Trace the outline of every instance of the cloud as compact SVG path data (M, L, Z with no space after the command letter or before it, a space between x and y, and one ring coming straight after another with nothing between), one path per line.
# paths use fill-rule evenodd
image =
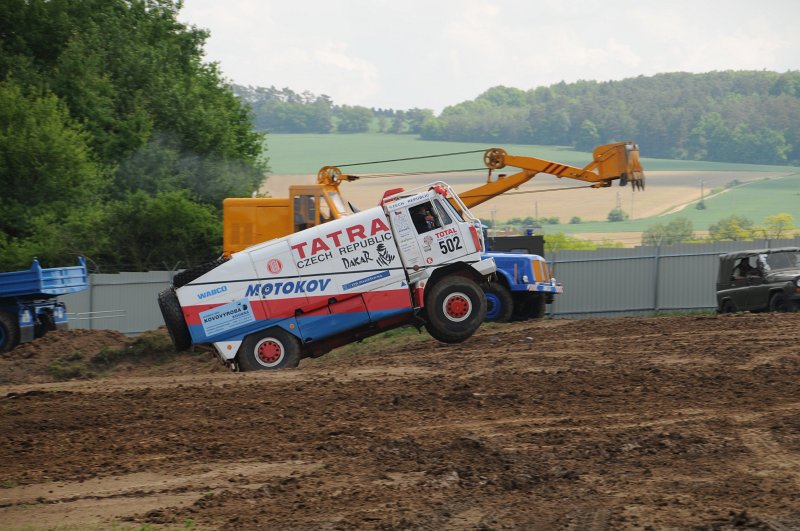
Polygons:
M800 69L800 34L794 26L800 15L800 1L772 0L762 9L754 9L752 0L675 0L668 2L621 0L612 4L602 0L559 1L555 0L351 0L344 2L256 0L188 0L179 18L212 31L206 47L208 60L218 61L225 76L238 84L282 87L332 96L335 103L402 109L422 107L440 111L443 107L471 99L492 86L505 85L525 90L562 81L571 82L581 79L602 81L673 71L701 72L730 69Z

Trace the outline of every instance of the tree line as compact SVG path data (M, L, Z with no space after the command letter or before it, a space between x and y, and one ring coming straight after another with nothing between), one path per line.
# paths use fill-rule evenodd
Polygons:
M0 4L0 204L0 270L28 267L35 255L45 264L68 265L84 254L99 271L161 269L204 261L219 254L221 246L220 207L224 197L248 195L260 185L268 162L262 158L263 134L255 132L247 106L234 96L215 66L202 61L206 32L178 22L179 0L6 0Z
M699 74L669 73L605 82L583 81L550 85L527 90L501 86L493 87L474 99L446 107L439 116L426 109L397 110L335 105L329 97L295 93L289 89L234 87L238 95L253 106L255 124L260 130L281 133L381 132L419 134L422 139L466 142L565 145L589 152L599 144L627 140L637 140L646 156L663 158L765 164L800 164L800 72L722 71Z
M424 122L434 118L434 113L429 110L416 108L405 110L370 108L362 106L336 105L328 95L316 95L307 91L298 93L288 88L264 87L256 87L233 85L233 93L252 108L254 127L260 131L275 133L314 133L318 134L339 133L360 133L373 131L381 133L402 134L421 134Z

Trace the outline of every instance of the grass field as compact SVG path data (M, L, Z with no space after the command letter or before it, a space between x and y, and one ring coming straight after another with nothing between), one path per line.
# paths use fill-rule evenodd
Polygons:
M574 188L585 183L541 174L515 191L511 191L471 209L479 217L500 222L516 217L558 217L563 224L544 226L544 233L562 232L593 240L611 239L631 245L639 241L641 231L656 223L667 223L676 217L687 217L697 231L703 231L720 219L734 213L747 217L760 225L766 216L788 211L800 225L800 167L770 166L657 159L647 158L646 146L640 146L647 179L647 189L642 192L618 186L602 189ZM481 184L486 178L482 152L489 147L501 147L514 155L532 156L580 167L591 162L591 154L555 146L492 145L468 143L422 141L410 135L356 134L352 135L268 135L267 142L272 173L262 190L274 196L286 196L289 184L314 182L316 173L323 165L338 165L344 172L362 175L364 179L343 185L342 192L349 201L362 208L376 203L386 188L421 186L438 179L447 181L459 192ZM607 213L618 205L631 216L631 221L612 223L606 221ZM453 156L400 161L399 159L469 151L475 152ZM388 173L445 172L463 170L450 173L384 176ZM697 210L695 206L703 189L707 210ZM379 164L347 166L351 164L387 160L392 161ZM573 216L581 217L581 224L568 224ZM735 181L743 184L732 188L725 188Z

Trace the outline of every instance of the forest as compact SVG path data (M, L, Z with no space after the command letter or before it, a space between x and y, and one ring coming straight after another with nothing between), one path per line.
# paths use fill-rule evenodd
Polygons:
M418 134L422 139L474 142L571 146L588 152L599 144L633 139L647 148L648 156L661 158L761 164L800 164L800 72L723 71L698 74L667 73L606 82L584 81L557 84L528 90L499 86L491 88L473 100L446 107L439 116L426 109L400 110L337 106L326 96L316 96L309 93L297 94L290 89L234 87L235 93L253 107L255 125L259 130L278 133L376 132Z

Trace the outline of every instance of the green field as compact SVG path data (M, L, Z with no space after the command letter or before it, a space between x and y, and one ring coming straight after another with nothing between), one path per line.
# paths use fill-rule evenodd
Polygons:
M591 161L591 154L555 146L492 145L467 143L422 141L411 135L361 134L348 135L333 134L329 135L268 135L267 144L272 176L314 175L324 165L341 166L345 172L360 174L399 172L442 172L450 170L484 169L482 151L490 147L501 147L516 155L532 156L581 167ZM651 180L651 187L641 197L660 198L665 186L696 186L700 179L706 179L706 195L711 193L711 186L718 186L715 194L705 196L706 210L696 210L694 202L678 212L617 223L599 221L576 224L544 225L544 233L638 233L657 223L665 224L678 217L689 218L695 230L704 231L713 223L734 213L747 217L760 225L766 216L787 211L800 225L800 169L793 167L653 159L646 157L646 147L642 146L642 163L646 172L675 172L666 185L664 178ZM747 174L746 184L719 192L720 182L727 183L733 179L728 173ZM393 160L466 151L478 152L454 156L403 161ZM466 177L462 174L432 176L455 184L474 177ZM408 185L413 179L400 177L391 178L392 185ZM666 202L658 212L669 212L680 205ZM346 166L350 164L393 159L382 164ZM500 223L508 218L501 214L496 218ZM524 196L516 201L531 201L530 196ZM573 214L559 217L566 223ZM629 206L625 199L622 209L628 212ZM702 172L714 172L719 177L712 177ZM713 185L708 181L718 181Z
M504 144L493 145L472 143L429 141L420 140L413 135L364 134L338 134L269 134L266 143L271 173L277 175L316 174L321 167L326 165L343 166L348 164L468 151L481 151L493 147L501 147L516 155L537 157L575 166L583 167L591 161L591 153L576 151L566 147ZM467 155L395 162L348 168L348 173L440 171L462 169L484 168L481 152ZM646 158L646 147L641 147L642 162L646 169L652 171L785 171L787 167L657 159Z
M800 223L800 171L782 178L768 178L739 186L705 198L706 210L697 210L695 202L678 212L653 217L621 222L592 222L576 224L544 225L544 232L584 233L599 232L640 232L657 223L666 224L676 218L686 218L690 220L695 230L705 230L722 218L735 214L751 219L758 225L763 223L765 217L777 213L790 213L794 218L796 223Z

